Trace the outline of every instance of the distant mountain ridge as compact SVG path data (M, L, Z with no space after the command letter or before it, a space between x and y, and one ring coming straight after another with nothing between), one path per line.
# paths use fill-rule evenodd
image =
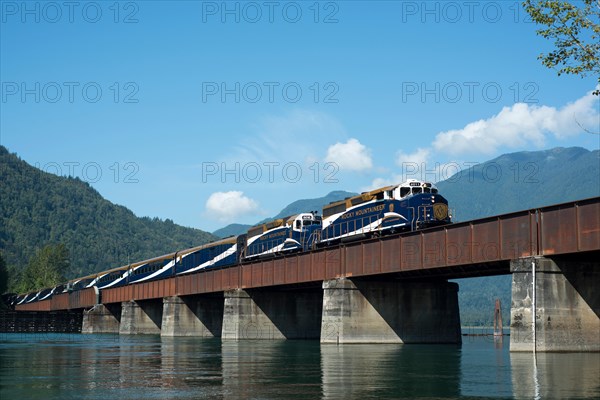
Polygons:
M564 148L560 147L544 151L524 152L505 154L486 162L476 165L437 184L439 191L448 201L454 212L455 220L463 221L587 198L600 196L600 150L591 151L578 147Z
M157 218L139 217L125 207L114 204L105 199L87 183L77 178L57 176L40 170L31 166L14 154L10 154L5 147L0 146L0 250L8 265L17 271L22 270L36 250L50 243L63 243L69 248L72 262L70 270L64 272L67 278L78 277L160 255L206 243L218 239L209 233L200 230L177 225L168 219L164 221Z

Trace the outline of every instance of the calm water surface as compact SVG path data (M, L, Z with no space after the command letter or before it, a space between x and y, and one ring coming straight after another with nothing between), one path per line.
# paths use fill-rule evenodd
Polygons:
M479 398L600 398L600 354L538 354L536 363L531 354L509 353L507 336L502 344L494 343L490 337L464 337L463 345L322 345L315 341L224 341L201 338L162 338L158 336L121 337L117 335L0 334L0 399L185 399L208 398L228 399L247 398L259 399L274 398L346 399L359 398Z

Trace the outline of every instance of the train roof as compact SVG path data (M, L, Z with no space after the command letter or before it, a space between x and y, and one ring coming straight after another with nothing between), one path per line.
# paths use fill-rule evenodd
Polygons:
M253 237L261 234L269 230L282 226L291 220L294 220L299 214L295 214L286 217L277 219L260 224L254 226L248 229L248 237Z
M344 205L346 209L350 207L370 201L374 199L379 194L385 191L393 189L401 185L391 185L385 187L379 188L368 192L364 192L356 196L348 197L343 200L332 202L327 205L323 207L323 217L334 214L334 212L327 212L340 207L338 206Z
M72 279L66 282L69 283L73 283L85 279L93 279L101 275L105 275L114 272L126 270L130 268L134 268L142 265L167 259L171 259L178 255L191 253L218 245L229 244L235 244L237 239L236 235L223 239L198 246L175 252L140 261L107 270L101 271L85 276ZM25 295L32 293L37 293L46 288L31 292L22 294ZM66 283L61 283L49 289L60 286Z
M421 186L426 186L435 188L435 186L431 183L414 179L408 179L401 183L387 186L373 190L368 192L364 192L356 196L348 197L343 200L332 202L323 207L323 217L327 217L337 213L342 212L353 206L368 202L376 198L380 194L386 191L392 190L398 187L413 186L416 182Z
M84 279L88 278L95 277L101 274L105 274L117 271L124 270L137 267L141 265L149 264L154 262L161 261L167 259L172 259L179 255L183 255L195 252L203 249L225 244L232 244L236 243L237 237L233 236L213 242L202 245L166 254L141 261L136 262L126 265L108 270L99 272L82 278L78 278L74 280Z

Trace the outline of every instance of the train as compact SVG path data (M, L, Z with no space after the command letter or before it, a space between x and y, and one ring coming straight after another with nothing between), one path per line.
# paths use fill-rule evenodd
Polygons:
M37 292L15 295L9 300L12 306L49 299L52 295L94 287L99 290L172 277L214 268L223 268L254 261L259 259L312 250L341 243L371 237L416 230L452 223L447 201L433 183L410 179L400 184L387 186L325 205L320 216L318 211L304 212L253 226L243 234L226 238L203 245L175 252L75 279L52 288L43 289Z

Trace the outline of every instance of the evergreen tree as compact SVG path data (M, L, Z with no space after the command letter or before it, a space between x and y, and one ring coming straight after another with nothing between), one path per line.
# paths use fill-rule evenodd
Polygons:
M5 292L8 286L8 277L9 277L7 268L3 256L2 258L2 253L0 253L0 294L6 293Z
M31 258L27 267L23 272L20 291L27 292L53 287L65 281L64 275L70 266L68 249L62 244L56 245L47 245L40 250Z

